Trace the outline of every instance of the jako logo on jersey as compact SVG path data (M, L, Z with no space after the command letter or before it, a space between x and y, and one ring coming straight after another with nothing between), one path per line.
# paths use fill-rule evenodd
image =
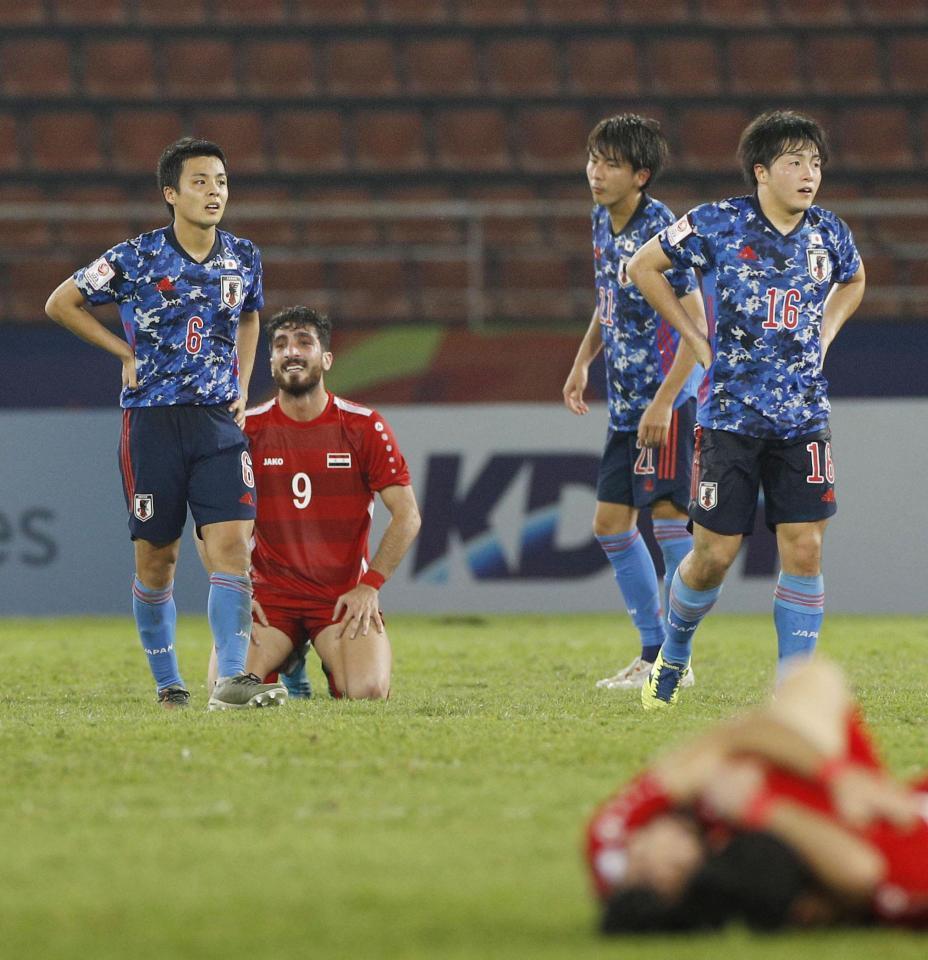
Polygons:
M228 307L233 308L239 305L242 299L242 281L239 276L229 275L221 275L221 298L223 303Z
M280 466L284 465L284 459L281 457L265 457L263 461L263 466Z
M716 482L700 482L698 489L698 500L701 507L706 510L711 510L717 505L718 499L718 491Z
M151 519L154 513L153 502L153 495L149 494L134 494L133 515L140 521L145 522Z
M351 467L351 453L327 453L326 462L327 468L334 469L342 469Z

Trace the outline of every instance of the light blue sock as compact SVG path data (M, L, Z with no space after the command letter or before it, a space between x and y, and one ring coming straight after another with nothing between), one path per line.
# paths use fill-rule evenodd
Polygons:
M219 678L243 674L251 631L251 578L223 573L213 573L210 577L210 588L208 602L208 619L215 643Z
M664 659L679 664L687 664L691 656L693 635L700 622L713 606L721 592L722 585L703 591L694 590L684 583L678 569L672 582L670 593L666 626L667 630L667 639L662 649Z
M664 609L669 611L669 602L670 588L677 568L684 558L692 549L693 540L692 535L687 531L687 520L665 519L652 519L655 538L661 551L665 568L664 581Z
M627 610L641 637L641 658L653 662L664 639L659 586L654 565L647 547L637 528L614 536L596 536L613 569L615 578L623 596Z
M814 652L824 615L824 588L822 575L811 577L794 576L780 572L774 598L774 618L778 641L778 675L782 673L796 657L808 657Z
M158 690L171 686L185 686L180 676L175 644L176 628L176 608L173 596L173 582L163 589L147 589L136 576L133 582L133 610L140 639Z

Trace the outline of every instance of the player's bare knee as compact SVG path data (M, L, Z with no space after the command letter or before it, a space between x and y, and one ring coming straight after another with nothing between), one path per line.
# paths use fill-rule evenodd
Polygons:
M384 700L388 698L390 690L389 678L371 678L358 681L348 680L345 692L347 698L353 700Z

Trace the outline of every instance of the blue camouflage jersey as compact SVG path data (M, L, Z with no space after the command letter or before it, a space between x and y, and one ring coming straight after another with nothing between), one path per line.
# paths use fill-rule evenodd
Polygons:
M596 205L592 212L592 228L597 306L605 358L610 425L613 430L625 432L637 431L640 418L672 365L679 339L677 331L658 315L628 278L627 265L634 253L675 218L667 206L643 193L638 206L621 233L614 233L607 207ZM693 270L683 267L671 270L667 276L677 295L682 296L698 289ZM698 366L674 401L676 407L694 395L703 372Z
M660 245L675 266L700 269L714 358L704 391L700 391L698 421L701 426L761 438L793 439L826 427L830 410L821 356L821 329L825 300L833 284L851 281L861 263L850 229L837 215L813 205L794 230L784 236L764 216L755 196L743 196L697 207L660 234Z
M77 271L72 277L87 301L94 306L114 301L118 306L127 340L135 351L138 389L122 389L121 407L137 407L222 404L235 400L239 394L236 336L241 312L259 310L263 305L262 265L258 248L251 242L217 229L215 246L202 264L193 260L177 242L172 225L118 244L90 265Z

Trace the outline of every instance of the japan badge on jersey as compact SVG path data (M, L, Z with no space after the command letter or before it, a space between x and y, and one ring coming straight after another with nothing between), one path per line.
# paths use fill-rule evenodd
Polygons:
M808 270L810 275L817 283L821 283L829 279L832 273L832 262L827 250L822 247L812 247L807 249L807 256Z
M223 274L221 277L221 297L223 304L230 308L236 308L242 301L242 289L243 285L241 277L234 275L229 275Z
M95 290L101 290L115 275L115 271L109 262L103 256L89 266L85 271L85 278L91 287Z

